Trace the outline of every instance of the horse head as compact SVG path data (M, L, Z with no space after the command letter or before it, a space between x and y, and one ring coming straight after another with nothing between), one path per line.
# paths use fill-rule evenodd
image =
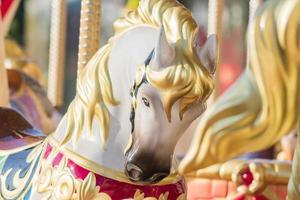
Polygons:
M174 43L170 44L166 36L163 26L161 26L155 48L150 54L144 63L139 68L135 82L131 92L132 100L131 122L132 124L132 135L129 148L126 153L125 173L131 180L149 183L154 183L161 180L170 174L173 155L177 142L185 131L194 120L202 114L206 107L205 101L207 97L199 95L197 89L201 90L197 84L199 80L190 80L198 78L191 69L188 62L178 63L184 53L177 49L178 44ZM195 54L208 73L213 74L215 70L215 65L217 57L217 41L215 35L211 35L204 44L200 47L199 40L195 39L192 45ZM197 31L194 38L198 37L199 32ZM160 79L161 76L165 77Z

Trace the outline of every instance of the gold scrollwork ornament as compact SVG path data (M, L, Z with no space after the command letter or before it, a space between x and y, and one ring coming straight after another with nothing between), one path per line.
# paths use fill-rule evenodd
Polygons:
M94 200L111 200L110 195L100 192L100 187L96 185L96 179L95 175L91 172L86 176L84 180L76 179L74 178L66 166L66 158L63 158L58 166L52 167L52 164L45 162L42 163L40 175L36 182L37 187L37 191L39 194L43 194L46 196L42 199L53 200L87 200L85 199Z

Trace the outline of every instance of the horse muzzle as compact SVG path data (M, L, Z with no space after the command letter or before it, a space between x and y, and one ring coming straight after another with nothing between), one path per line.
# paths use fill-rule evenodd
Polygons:
M131 162L127 162L125 168L125 173L130 180L134 182L140 182L146 184L152 184L156 183L160 181L169 175L170 171L171 170L164 170L161 172L148 169L144 169L135 164L134 164Z

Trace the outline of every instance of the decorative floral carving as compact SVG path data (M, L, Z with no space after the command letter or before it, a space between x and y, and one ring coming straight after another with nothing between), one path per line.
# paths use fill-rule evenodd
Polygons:
M55 148L45 145L43 153L44 157L40 162L37 170L38 172L33 183L33 192L35 199L48 200L109 200L120 196L110 192L112 192L112 188L106 189L97 183L98 175L88 170L83 170L76 164L58 148ZM161 192L159 197L146 197L142 190L136 190L134 183L127 192L131 195L120 193L121 196L125 196L130 200L170 200L169 194L174 197L173 191L165 192ZM175 193L181 195L175 200L185 200L185 194L181 194ZM104 177L100 178L102 183L102 181ZM113 188L119 187L115 185ZM110 193L108 195L104 192ZM116 191L117 194L120 191Z
M266 180L267 172L267 168L261 163L255 162L252 162L248 163L244 163L240 165L237 166L233 174L232 175L232 181L236 184L237 188L237 192L236 193L232 195L233 199L241 199L250 200L254 198L263 200L272 199L277 200L275 199L280 199L280 197L276 197L272 191L268 188L267 187L268 182Z
M79 200L89 199L93 200L111 200L110 196L107 194L100 192L100 187L98 186L96 186L96 181L95 176L94 174L90 172L83 182L77 182L78 186L78 190L77 194L80 195L76 198L74 199Z
M255 194L259 191L263 191L265 189L267 185L265 179L266 175L265 174L266 169L262 164L254 162L250 162L252 163L245 163L240 165L236 167L236 169L232 175L232 181L237 185L237 189L238 191L242 191L246 194L251 195ZM250 180L246 180L250 177L251 175Z
M67 160L64 156L60 162L58 166L53 167L52 164L47 163L47 160L44 160L41 166L41 171L38 179L36 180L37 192L46 195L44 199L51 200L88 200L86 199L93 200L111 200L110 195L100 192L100 187L96 185L96 180L95 175L91 172L86 176L84 180L75 179L72 175L66 166Z
M11 168L4 173L5 174L0 175L0 200L5 199L23 199L30 187L32 183L31 180L36 171L35 168L38 163L40 159L40 157L39 156L42 150L43 145L39 144L39 145L35 146L27 156L25 161L25 159L24 158L24 162L26 162L26 165L20 165L19 168L17 166L15 169ZM8 182L8 180L11 180L13 189L9 188L8 184L3 184ZM20 175L25 168L27 168L26 172L23 176L21 175ZM4 156L3 161L7 158L5 157ZM0 165L5 163L2 164L0 159Z
M133 196L133 200L168 200L169 193L167 192L165 193L160 195L158 199L154 197L146 197L146 199L144 193L143 193L139 190L137 190L135 193L134 198Z
M134 195L133 200L168 200L169 193L167 192L163 194L160 195L158 199L154 197L145 197L144 193L143 193L139 190L137 190ZM185 200L185 195L183 194L179 196L176 200Z

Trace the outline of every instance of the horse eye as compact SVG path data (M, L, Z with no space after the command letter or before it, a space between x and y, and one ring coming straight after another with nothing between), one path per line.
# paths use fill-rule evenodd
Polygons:
M150 107L150 103L148 99L144 97L142 97L142 100L145 106Z

